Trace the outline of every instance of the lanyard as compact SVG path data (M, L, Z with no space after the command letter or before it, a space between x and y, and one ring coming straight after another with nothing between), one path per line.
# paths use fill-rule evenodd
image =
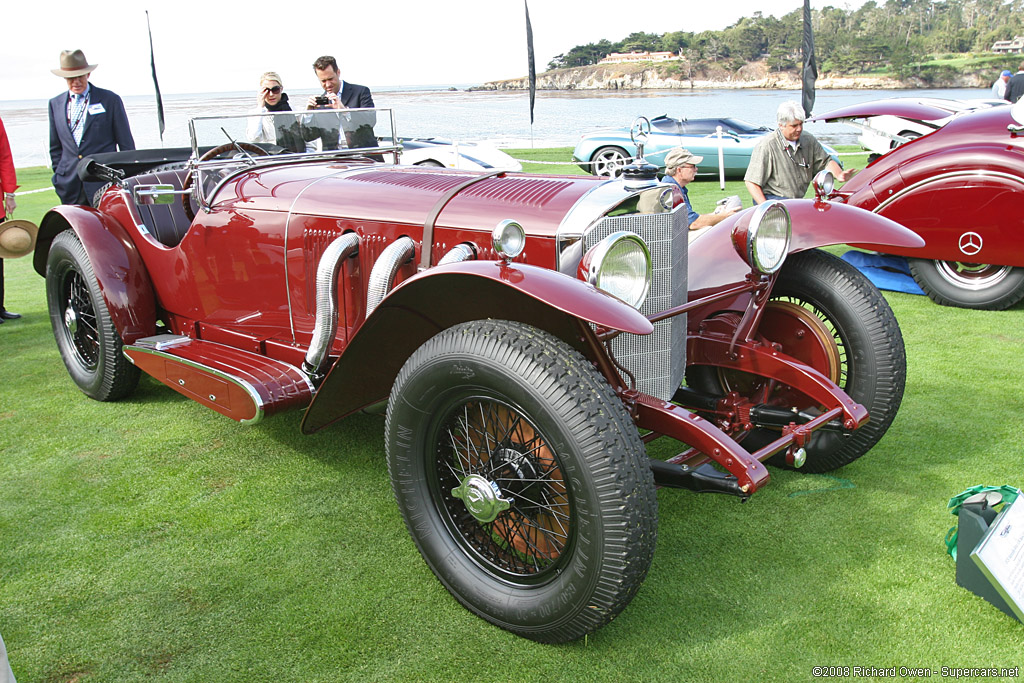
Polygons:
M78 111L74 121L71 120L71 115L74 110L74 100L69 96L68 113L68 123L69 127L73 132L77 128L82 121L89 106L90 97L90 93L86 91L84 104Z

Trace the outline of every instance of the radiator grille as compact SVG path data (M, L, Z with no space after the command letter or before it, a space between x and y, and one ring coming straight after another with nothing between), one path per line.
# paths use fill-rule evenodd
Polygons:
M604 218L584 238L584 249L588 250L610 234L623 230L637 234L646 242L651 251L653 270L652 288L640 311L647 316L685 303L687 295L687 228L685 211L677 210L671 213L629 215ZM664 400L670 399L682 382L685 369L686 315L679 315L654 324L654 331L649 335L621 334L612 341L612 352L619 363L633 374L637 381L637 390Z

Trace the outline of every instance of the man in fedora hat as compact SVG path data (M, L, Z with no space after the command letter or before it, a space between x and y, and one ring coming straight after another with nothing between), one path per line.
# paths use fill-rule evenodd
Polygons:
M82 183L77 174L78 162L85 156L101 153L136 149L123 103L119 95L88 83L89 75L98 65L89 64L82 50L66 50L60 54L60 68L50 71L66 80L68 91L49 100L50 154L54 172L53 185L63 204L88 204L101 183Z
M12 228L10 223L6 223L8 216L12 215L16 207L15 192L17 185L16 172L8 138L1 119L0 121L0 187L3 193L3 199L0 205L0 324L9 319L18 319L21 315L6 310L4 306L4 292L3 259L7 250L7 244L10 243L12 258L14 253L15 242L22 242L20 235L15 235L16 227ZM14 221L11 223L27 223L27 221ZM28 231L22 228L23 232L28 235Z

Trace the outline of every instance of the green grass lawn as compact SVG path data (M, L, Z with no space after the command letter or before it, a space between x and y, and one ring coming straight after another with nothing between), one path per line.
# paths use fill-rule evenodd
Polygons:
M782 681L811 680L813 666L910 667L954 667L1014 667L1024 662L1023 626L954 583L955 568L941 541L955 520L945 509L949 498L973 484L1024 484L1020 423L1024 377L1024 305L999 313L938 307L924 297L886 293L902 327L908 354L908 382L902 408L887 436L867 456L827 477L772 469L772 481L745 505L730 497L661 489L658 549L649 575L632 604L613 623L584 641L549 647L517 638L471 615L451 598L420 559L394 505L383 455L383 418L360 415L308 438L299 433L300 412L279 416L252 427L239 426L145 377L132 397L107 405L90 400L74 387L59 359L47 316L43 282L26 258L6 262L7 306L25 318L0 325L0 624L18 682L179 681ZM736 184L721 194L716 183L697 182L691 191L697 211L709 211L718 195L742 193ZM38 220L55 197L43 193L20 197L17 217ZM23 186L47 184L46 172L21 174ZM654 443L649 452L668 456L672 444Z

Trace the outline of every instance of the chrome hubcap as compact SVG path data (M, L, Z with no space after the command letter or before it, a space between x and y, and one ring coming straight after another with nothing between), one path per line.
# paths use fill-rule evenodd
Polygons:
M961 288L979 290L994 286L1004 280L1013 268L1009 266L1001 266L950 261L935 261L937 271L945 280Z
M463 479L459 486L452 490L452 495L463 501L468 512L478 521L482 523L488 523L494 521L500 513L510 508L511 501L502 497L500 489L497 484L479 475L473 474Z
M68 306L65 310L64 317L64 325L69 334L73 337L77 334L78 326L78 317L72 306Z

